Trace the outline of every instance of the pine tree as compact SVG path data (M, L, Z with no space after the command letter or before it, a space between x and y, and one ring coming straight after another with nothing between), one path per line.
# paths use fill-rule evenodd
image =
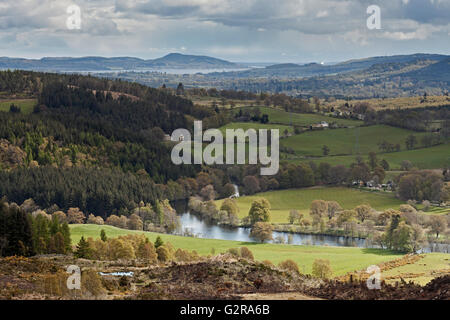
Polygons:
M154 210L157 218L160 225L163 225L164 221L164 212L160 202L158 201L155 202Z
M157 248L163 245L164 245L164 243L161 237L159 235L156 239L154 244L155 248Z
M104 229L102 229L100 233L100 237L103 242L106 242L107 240L107 238L106 233Z
M65 250L66 253L72 251L71 244L71 239L70 230L68 225L66 221L65 223L62 224L61 228L61 232L63 236L64 240Z
M53 237L53 240L55 249L54 253L61 254L65 254L66 250L65 244L64 237L61 232L57 232Z
M82 236L78 244L77 243L77 248L75 252L75 256L78 258L80 258L89 259L90 255L90 250L89 243L85 240L86 239Z

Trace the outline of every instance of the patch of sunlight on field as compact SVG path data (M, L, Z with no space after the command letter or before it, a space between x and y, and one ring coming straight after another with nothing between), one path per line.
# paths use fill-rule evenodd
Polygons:
M308 216L310 207L312 201L317 200L337 201L344 209L351 209L361 204L368 204L378 210L382 210L390 208L397 209L403 202L395 198L393 194L371 192L342 187L312 187L312 188L280 190L260 193L250 196L244 196L236 199L240 211L239 216L241 219L248 215L252 203L255 199L263 197L270 201L272 217L271 222L278 223L287 223L290 210L295 209ZM219 208L223 200L216 200L217 205Z
M446 274L450 274L450 254L444 253L429 253L431 254L426 254L424 258L417 261L413 264L406 265L383 272L381 277L394 277L396 278L387 280L388 283L392 283L398 281L402 278L407 282L411 281L423 285L430 281L434 278Z
M0 100L0 111L9 112L9 111L11 104L13 104L20 107L21 109L21 113L25 114L29 114L33 111L34 107L37 103L37 99L18 99L14 100Z

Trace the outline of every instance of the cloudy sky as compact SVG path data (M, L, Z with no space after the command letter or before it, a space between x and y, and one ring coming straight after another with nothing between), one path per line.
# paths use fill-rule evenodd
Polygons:
M134 56L144 58L156 58L171 52L209 55L234 61L255 62L331 62L362 57L422 52L450 54L450 0L244 0L0 0L0 56L36 58L48 56L84 56L91 55L114 56ZM367 8L372 5L380 7L381 29L371 29L367 28ZM68 22L77 22L73 12L67 9L74 5L81 11L80 29L67 28Z

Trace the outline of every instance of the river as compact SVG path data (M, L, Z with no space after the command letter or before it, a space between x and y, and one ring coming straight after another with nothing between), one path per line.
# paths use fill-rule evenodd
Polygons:
M255 239L250 237L250 228L222 226L202 219L197 215L189 212L185 212L179 215L182 228L177 232L182 233L186 231L192 235L199 238L227 240L246 242L255 242ZM273 231L273 239L283 239L283 243L295 245L308 245L327 246L348 247L371 248L378 248L378 246L371 244L368 239L328 235L305 234L282 232ZM450 248L448 244L439 244L433 243L426 246L420 250L420 253L439 252L450 253ZM269 241L273 243L275 241Z
M207 221L195 214L190 212L187 205L187 201L175 201L171 204L179 214L181 228L176 232L183 235L186 231L193 236L200 238L226 240L245 242L256 242L256 240L250 237L250 228L238 227L233 227L218 225L213 222ZM369 239L329 235L305 234L282 232L273 231L273 239L281 238L286 244L299 245L308 245L327 246L348 247L371 248L380 248L376 245L371 243ZM445 244L429 243L420 250L419 253L426 253L435 252L450 253L450 244ZM235 187L235 196L239 198L239 190Z

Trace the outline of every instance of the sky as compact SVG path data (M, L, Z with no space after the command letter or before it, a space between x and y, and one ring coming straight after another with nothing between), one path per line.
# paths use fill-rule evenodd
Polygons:
M34 58L62 56L78 57L83 56L132 56L146 59L157 58L172 52L212 56L237 62L333 62L373 56L418 53L433 53L450 54L450 0L258 0L0 0L0 56ZM379 12L371 10L372 6L379 8Z

